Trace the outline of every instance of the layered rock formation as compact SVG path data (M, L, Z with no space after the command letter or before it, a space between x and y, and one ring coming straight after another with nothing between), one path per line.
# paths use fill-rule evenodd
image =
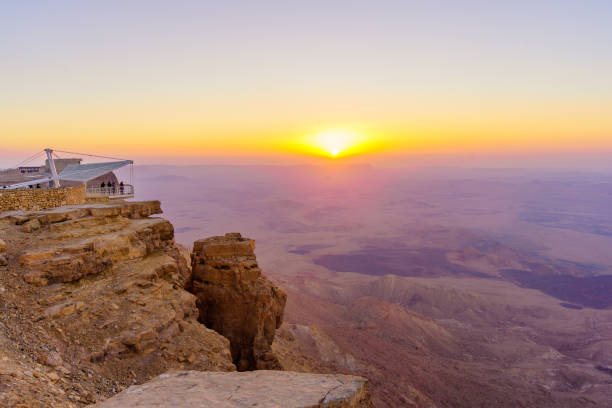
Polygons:
M286 295L262 275L254 255L254 242L234 233L197 241L191 261L187 250L174 244L174 228L168 221L152 216L161 213L160 202L154 201L84 204L39 211L15 211L0 213L0 407L77 407L101 401L135 384L143 383L160 374L177 370L216 372L270 368L281 368L270 346L282 321ZM173 374L126 393L102 406L175 406L173 398L188 401L191 396L200 402L188 406L234 406L231 401L266 406L267 401L277 401L279 406L369 407L366 380L339 376L311 377L285 372L221 375L190 373ZM176 387L166 401L161 391L168 382ZM114 405L125 396L139 398L124 405ZM233 397L223 405L215 402L224 396ZM206 395L195 392L205 389Z
M229 339L233 361L240 371L259 369L280 369L279 364L271 349L276 329L281 326L286 299L286 294L262 275L254 254L255 242L250 239L243 238L237 233L195 241L192 256L192 268L193 274L190 290L198 297L199 321L223 335Z
M262 408L282 407L287 408L313 408L317 407L336 408L367 408L372 407L366 380L360 377L340 375L309 374L273 371L258 371L231 373L198 372L193 371L164 374L146 384L131 387L114 397L100 404L99 408L142 407L205 408L238 408L255 406Z
M190 267L174 244L172 225L166 220L149 216L161 212L159 202L77 205L36 212L5 212L0 215L0 236L6 243L5 255L9 265L0 268L0 341L3 345L0 362L0 406L67 406L95 401L112 395L129 385L142 382L171 369L185 369L234 371L227 338L199 323L195 296L182 288L190 278Z

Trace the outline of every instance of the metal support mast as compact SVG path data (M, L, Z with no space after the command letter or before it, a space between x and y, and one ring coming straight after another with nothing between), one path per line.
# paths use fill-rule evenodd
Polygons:
M53 187L55 188L60 187L60 180L59 180L55 165L54 160L52 156L53 150L48 148L45 149L51 173L51 177L53 181Z

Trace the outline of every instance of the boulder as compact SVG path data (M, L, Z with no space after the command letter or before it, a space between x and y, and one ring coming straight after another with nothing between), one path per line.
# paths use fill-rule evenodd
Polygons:
M61 357L59 353L55 351L50 351L50 352L44 355L43 355L41 359L44 364L51 367L56 367L61 366L63 362Z
M23 232L32 232L36 230L40 229L41 225L40 221L38 219L34 218L24 223L21 228Z

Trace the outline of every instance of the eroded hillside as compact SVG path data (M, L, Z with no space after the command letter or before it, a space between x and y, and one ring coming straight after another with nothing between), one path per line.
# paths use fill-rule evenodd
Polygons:
M288 293L285 324L277 334L274 347L283 366L295 370L353 373L369 378L376 406L449 407L609 407L612 390L612 327L611 292L606 284L612 275L612 214L610 210L612 178L607 174L553 172L510 169L437 169L415 168L388 169L337 164L333 166L148 166L139 172L142 195L162 198L168 207L167 215L177 227L177 241L189 243L207 231L241 230L257 237L259 260L268 275Z

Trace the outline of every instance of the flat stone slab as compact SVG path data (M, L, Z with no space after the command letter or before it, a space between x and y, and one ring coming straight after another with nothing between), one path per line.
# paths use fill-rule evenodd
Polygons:
M366 379L354 376L329 374L317 374L262 370L243 372L216 372L182 371L163 374L144 384L130 387L117 395L97 405L99 408L140 407L207 408L211 407L224 408L242 408L246 407L269 408L305 408L309 407L350 408L372 407Z

